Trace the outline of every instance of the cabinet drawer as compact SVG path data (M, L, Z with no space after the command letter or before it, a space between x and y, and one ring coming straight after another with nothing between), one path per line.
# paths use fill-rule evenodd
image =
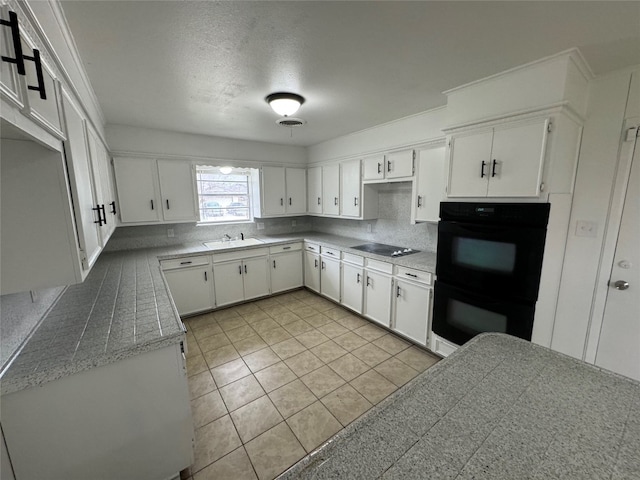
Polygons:
M209 265L210 263L210 256L194 256L190 257L186 257L175 259L165 260L161 260L160 264L163 271L171 270L175 269Z
M293 243L295 244L280 245L269 247L269 252L270 254L274 254L293 251L297 251L302 249L302 243Z
M321 249L321 254L330 258L340 259L341 257L341 251L337 249L329 247L322 246Z
M343 262L352 264L360 266L364 266L364 257L357 255L352 254L343 252L342 257Z
M213 255L213 264L226 261L239 260L260 256L266 256L269 252L269 248L257 248L255 249L244 249L232 252L221 253L217 253Z
M320 247L319 245L305 242L304 245L304 249L310 251L317 253L320 253Z
M433 281L433 273L421 271L405 267L396 266L396 276L403 279L426 284L431 285Z
M365 264L368 269L375 270L388 274L392 274L393 270L393 265L389 263L375 260L367 258Z

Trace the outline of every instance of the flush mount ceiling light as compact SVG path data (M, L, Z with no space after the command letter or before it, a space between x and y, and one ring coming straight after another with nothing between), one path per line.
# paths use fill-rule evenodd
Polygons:
M304 97L293 93L279 92L268 95L265 99L267 102L276 113L284 117L287 117L294 114L305 101Z
M229 166L219 167L220 174L221 173L225 175L226 175L230 174L233 170L233 168Z

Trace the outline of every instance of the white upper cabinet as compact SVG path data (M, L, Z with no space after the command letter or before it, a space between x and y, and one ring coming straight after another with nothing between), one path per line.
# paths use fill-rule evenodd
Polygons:
M285 182L287 198L285 208L286 214L297 215L295 214L303 215L307 212L306 203L307 198L306 189L306 169L298 168L285 168Z
M82 266L84 270L88 272L97 259L102 247L102 241L100 231L103 221L104 210L98 202L89 153L85 120L80 109L73 101L65 91L63 91L63 106L67 137L65 144L65 154L67 159L74 210L80 245Z
M110 171L110 157L104 145L98 136L92 128L88 126L87 131L87 137L95 187L96 202L101 210L102 220L99 231L101 239L102 246L105 246L116 227L117 204L115 198L115 192Z
M448 197L536 197L540 195L549 123L549 118L539 118L533 120L517 122L482 130L452 135L450 143Z
M445 172L445 146L442 147L426 149L417 151L416 166L416 178L413 187L412 222L437 222L439 219L439 208L440 202L444 200L446 195L445 190L446 181Z
M4 61L0 61L0 93L2 93L2 98L10 100L16 106L20 108L23 106L17 71L14 64ZM7 26L0 28L0 54L4 57L13 58L15 57L13 40L11 34L11 29ZM6 6L0 6L0 15L4 20L9 20L9 8Z
M259 179L253 179L260 184L259 200L254 203L254 216L259 217L294 215L302 215L306 213L307 192L306 183L306 169L301 168L275 167L265 166L260 169Z
M341 209L340 212L341 216L354 217L360 217L361 207L361 190L362 184L361 179L360 160L351 160L340 164Z
M146 158L114 158L114 167L120 210L120 218L123 223L153 223L194 222L198 220L198 215L195 198L194 172L191 162L178 160L158 160Z
M380 180L384 179L385 169L385 155L378 155L363 159L363 180Z
M340 164L333 164L322 167L322 194L323 213L327 215L334 215L336 216L340 214Z
M170 160L157 160L158 172L163 216L165 221L198 221L198 214L195 199L194 171L190 162Z
M311 214L322 214L322 167L312 167L307 170L307 211Z
M152 222L156 223L162 220L160 203L158 197L159 189L156 160L144 158L114 158L114 169L120 209L120 218L123 223L147 223Z
M390 181L410 180L414 173L414 159L415 155L413 150L402 151L381 155L374 156L363 159L364 171L363 180L371 182L392 180Z

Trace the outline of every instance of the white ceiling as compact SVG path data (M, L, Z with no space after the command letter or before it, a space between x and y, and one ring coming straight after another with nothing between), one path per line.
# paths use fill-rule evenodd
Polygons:
M62 1L63 8L92 84L109 123L139 126L209 135L307 146L445 104L444 90L574 47L579 47L596 75L640 63L640 2L552 1L533 2L327 1L82 1ZM265 95L277 91L293 91L308 99L296 115L309 123L293 130L274 124L277 117L264 102Z

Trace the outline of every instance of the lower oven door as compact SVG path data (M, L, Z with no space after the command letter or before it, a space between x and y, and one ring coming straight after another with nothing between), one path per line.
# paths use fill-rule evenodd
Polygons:
M435 334L460 346L478 334L486 332L496 332L505 333L531 341L535 307L534 302L528 303L515 302L511 300L493 298L469 292L449 285L438 280L435 285L434 304L434 313L432 327Z

